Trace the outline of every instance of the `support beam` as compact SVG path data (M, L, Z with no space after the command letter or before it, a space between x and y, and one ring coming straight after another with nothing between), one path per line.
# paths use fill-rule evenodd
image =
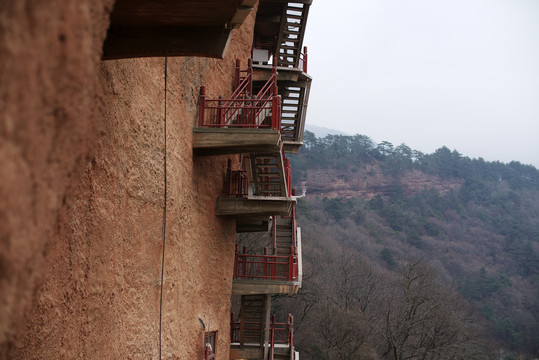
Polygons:
M216 215L227 216L239 216L268 215L266 216L276 215L289 216L293 205L296 201L295 199L282 197L270 197L250 199L241 197L219 197L217 200L216 211Z
M153 27L111 26L103 47L103 60L140 57L175 56L201 56L217 58L223 58L230 39L231 31L223 28L193 27Z
M219 128L202 128L198 127L193 130L193 150L196 155L214 155L244 153L257 152L280 152L282 144L281 140L281 136L278 130L268 129Z
M291 295L296 294L299 289L299 283L297 282L278 281L258 280L233 280L232 295L246 295L269 294L286 294Z
M253 9L257 0L116 0L110 19L110 25L104 45L102 58L105 60L137 57L168 56L200 56L218 58L223 58L229 42L232 29L238 28Z

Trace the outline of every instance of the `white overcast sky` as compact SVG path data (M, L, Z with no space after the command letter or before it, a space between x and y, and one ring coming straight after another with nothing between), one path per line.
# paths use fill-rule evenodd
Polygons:
M386 139L396 146L403 142L414 149L429 153L444 145L466 156L506 162L516 160L539 168L539 0L314 0L310 10L304 44L309 48L309 72L313 79L307 119L307 123L343 131L349 134L365 134L378 143Z

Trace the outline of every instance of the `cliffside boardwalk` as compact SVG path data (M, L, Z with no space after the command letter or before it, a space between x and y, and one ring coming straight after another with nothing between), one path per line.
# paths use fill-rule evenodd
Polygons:
M237 245L234 269L233 296L241 296L239 315L231 314L230 359L296 359L293 341L293 318L291 314L285 323L277 323L271 312L271 294L295 294L302 285L301 233L295 222L295 192L291 188L290 166L285 154L289 152L296 153L302 143L311 78L307 73L307 54L302 45L310 1L289 2L285 1L261 1L258 8L254 34L253 59L248 59L246 70L241 69L241 59L236 62L236 83L234 92L230 96L211 99L206 98L206 86L200 89L199 120L194 129L194 153L200 156L230 154L240 154L239 169L233 170L231 160L228 164L224 196L217 198L216 215L236 217L238 232L269 231L273 244L271 249L266 248L263 254L250 254L245 246L241 251Z
M201 0L197 1L147 0L57 0L42 3L7 0L0 6L2 63L0 152L4 171L0 185L0 276L0 359L143 358L297 360L293 315L278 319L271 311L272 294L296 294L303 283L301 232L295 221L296 200L288 157L302 146L311 78L307 73L307 49L302 45L311 0ZM243 233L265 234L269 241L265 249L234 242ZM233 315L230 296L239 308Z

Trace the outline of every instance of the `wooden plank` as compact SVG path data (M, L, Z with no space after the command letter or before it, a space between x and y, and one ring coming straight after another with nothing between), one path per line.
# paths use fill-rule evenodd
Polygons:
M231 346L230 348L230 352L229 359L262 359L263 357L263 352L258 346L256 347L250 347L246 346L242 349L239 348L235 346Z
M278 130L266 129L216 128L195 128L193 134L193 149L196 155L209 155L232 154L252 152L265 152L280 151L282 146L280 134Z
M287 294L292 295L297 289L297 282L281 281L255 280L234 280L232 288L232 295L246 295L269 294Z
M224 197L218 197L216 205L216 215L225 216L241 217L244 216L249 217L255 215L263 216L264 215L270 216L275 215L282 215L289 216L291 211L292 206L296 201L292 198L284 198L258 197L255 199Z

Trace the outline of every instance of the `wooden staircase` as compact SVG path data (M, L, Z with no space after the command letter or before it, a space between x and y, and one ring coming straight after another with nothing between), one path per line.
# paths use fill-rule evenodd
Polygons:
M286 175L283 156L281 152L277 152L275 153L250 153L249 156L251 169L252 179L254 186L255 195L258 196L283 197L289 197L288 193L286 179Z
M289 2L284 6L280 26L276 52L277 56L277 66L293 67L295 68L299 67L300 56L305 30L305 26L307 23L307 16L309 12L309 6L308 2L301 2Z
M284 143L292 143L301 141L303 132L306 106L310 87L310 82L305 82L301 84L287 84L281 92L282 101L281 110L281 134Z
M253 344L262 346L264 337L264 328L266 311L265 311L267 303L265 295L245 295L241 297L241 319L243 330L240 334L240 344Z
M276 216L276 222L275 231L276 231L274 255L281 256L288 256L290 253L290 247L295 246L294 241L293 226L294 226L292 217L286 217Z
M277 43L276 53L277 59L277 66L298 68L300 60L301 52L307 19L310 1L298 1L296 2L288 2L283 8L279 33Z

